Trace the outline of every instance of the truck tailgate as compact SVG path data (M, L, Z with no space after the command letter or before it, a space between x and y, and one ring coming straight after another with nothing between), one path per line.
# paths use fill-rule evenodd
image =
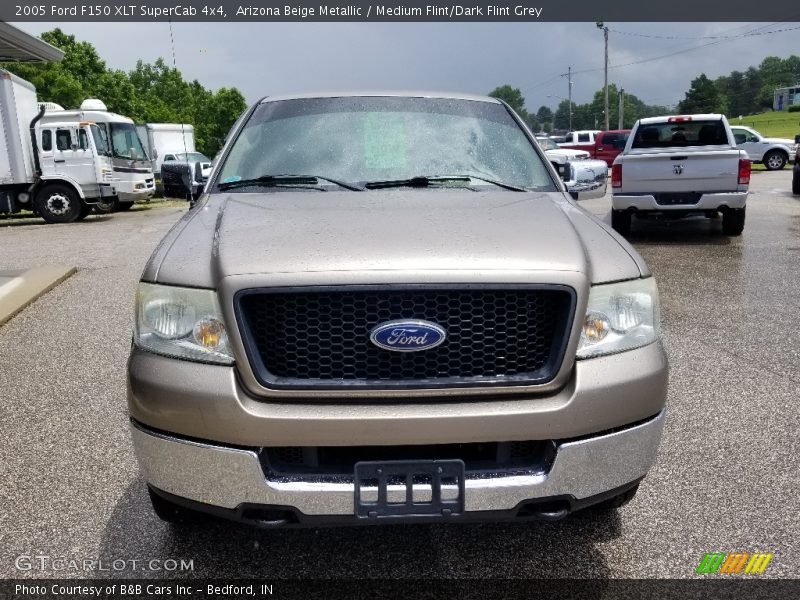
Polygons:
M740 151L728 149L683 152L673 149L668 152L633 152L624 156L622 171L622 187L615 193L711 192L730 192L738 189L738 172Z

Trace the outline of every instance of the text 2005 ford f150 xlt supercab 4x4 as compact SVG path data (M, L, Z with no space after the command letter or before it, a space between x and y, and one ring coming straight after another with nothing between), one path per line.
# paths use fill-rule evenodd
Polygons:
M630 499L655 460L664 419L668 367L659 337L657 289L651 273L633 247L573 201L604 194L608 167L600 161L582 161L562 183L527 129L506 104L487 97L413 94L337 95L264 98L235 126L199 203L167 235L147 263L137 294L136 323L128 369L131 428L134 445L157 514L175 522L199 511L268 526L540 518L554 519L594 503L612 509Z
M746 152L738 148L725 116L717 114L693 115L644 118L635 124L623 151L614 161L612 168L612 226L623 235L629 234L632 215L643 218L655 213L667 218L676 218L700 213L712 219L722 213L722 230L725 235L740 236L744 227L746 206L751 170L750 160Z

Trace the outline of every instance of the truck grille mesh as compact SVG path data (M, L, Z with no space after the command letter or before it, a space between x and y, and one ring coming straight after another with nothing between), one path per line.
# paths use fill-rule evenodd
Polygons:
M553 378L560 365L572 315L573 294L567 287L518 289L384 289L310 288L298 291L276 293L268 290L247 290L237 295L237 315L251 364L260 382L267 387L297 387L334 389L349 386L383 388L486 384L543 383ZM370 331L379 324L398 319L420 319L438 324L446 330L448 339L441 345L424 351L409 353L392 352L377 347L370 342Z

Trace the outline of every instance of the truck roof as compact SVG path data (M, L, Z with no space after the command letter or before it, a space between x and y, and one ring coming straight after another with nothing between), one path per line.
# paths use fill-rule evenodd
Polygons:
M76 110L52 111L47 111L42 120L49 123L58 120L70 121L74 119L81 120L99 122L123 122L133 124L133 120L128 117L107 111L99 111L74 109Z
M372 91L354 92L325 92L296 94L272 96L266 96L259 101L259 104L268 102L299 99L327 98L346 97L404 97L427 98L435 98L465 100L477 101L495 103L500 103L497 99L487 96L459 93L446 92L392 91Z
M145 123L144 126L149 129L155 131L193 131L193 125L189 124L169 123Z
M670 115L651 117L643 118L638 121L643 124L665 123L670 121L668 120L679 118L691 120L721 120L724 116L720 114L710 113L706 114Z

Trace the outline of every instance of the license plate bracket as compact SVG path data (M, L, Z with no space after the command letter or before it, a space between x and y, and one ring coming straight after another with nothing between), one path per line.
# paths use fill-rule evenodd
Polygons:
M359 518L369 519L415 517L456 516L464 512L465 483L464 478L465 464L460 460L428 460L424 461L363 461L355 464L355 515Z

